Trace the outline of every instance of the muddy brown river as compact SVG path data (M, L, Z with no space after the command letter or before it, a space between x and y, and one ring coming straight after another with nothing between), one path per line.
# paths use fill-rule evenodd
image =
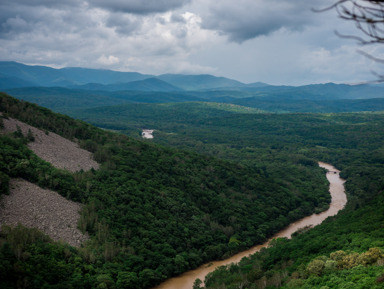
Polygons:
M216 269L217 267L234 263L238 263L242 258L255 253L264 247L267 247L270 241L275 238L282 237L290 238L292 234L301 228L308 226L315 226L323 222L327 217L336 215L339 210L343 209L347 202L344 186L344 180L340 178L338 170L329 164L319 162L319 166L328 170L327 174L327 178L330 184L329 190L332 198L330 206L328 210L319 214L314 214L292 223L286 228L276 234L263 244L255 246L248 250L239 253L225 260L212 262L201 266L196 269L187 272L177 277L171 278L161 284L153 289L192 289L194 281L198 278L204 281L206 275Z

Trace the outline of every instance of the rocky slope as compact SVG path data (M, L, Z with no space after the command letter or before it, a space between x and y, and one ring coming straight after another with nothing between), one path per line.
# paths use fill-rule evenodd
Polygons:
M65 169L72 172L82 170L86 171L92 168L97 169L100 165L92 159L92 154L89 152L80 148L77 144L66 139L52 132L47 133L41 130L14 119L11 118L7 119L3 119L4 125L3 133L11 133L17 130L19 126L24 136L28 136L28 131L30 131L35 139L34 141L29 143L28 146L34 153L44 160L51 163L54 166L61 169Z
M48 235L54 240L61 240L68 243L73 246L80 246L82 242L89 238L77 229L77 224L80 217L79 212L81 208L80 204L67 200L56 192L43 189L31 183L21 179L13 179L10 183L10 194L1 198L0 203L0 224L15 225L19 223L27 227L34 227L39 229ZM47 133L17 120L9 118L10 119L3 119L4 124L4 128L0 133L14 133L19 127L25 137L31 133L35 140L27 145L36 155L60 169L64 169L73 172L83 170L98 169L99 164L92 159L92 154L80 148L77 144L66 139L52 132Z
M15 225L19 223L27 227L34 227L39 229L51 237L55 241L61 240L68 243L73 246L79 246L83 241L87 240L87 236L81 233L77 228L77 224L79 217L79 212L81 208L80 204L67 200L57 193L52 191L43 189L31 183L21 179L12 179L10 185L10 195L3 196L1 201L0 216L0 224Z

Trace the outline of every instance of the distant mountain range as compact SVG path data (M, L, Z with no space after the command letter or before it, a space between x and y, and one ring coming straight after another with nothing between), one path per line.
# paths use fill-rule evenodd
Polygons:
M112 91L126 91L124 90L133 91L159 91L163 92L174 91L181 91L182 89L160 79L153 77L152 77L141 80L134 81L122 83L107 84L105 85L98 83L89 83L82 85L76 86L72 86L72 88L79 89L91 90Z
M84 107L94 107L127 103L162 103L199 101L229 103L276 112L328 112L371 111L384 110L384 86L380 84L370 84L354 85L329 83L323 84L314 84L302 86L274 86L259 82L247 84L232 79L205 74L199 75L172 74L154 75L148 75L135 72L122 72L98 69L78 68L65 68L59 69L43 66L30 66L15 62L0 62L0 90L8 93L20 99L24 99L55 110L63 110Z
M98 69L76 68L65 68L59 69L43 66L30 66L15 62L0 62L0 89L6 89L36 86L49 87L63 87L76 88L90 90L104 90L108 91L127 90L152 91L171 91L190 90L213 89L219 89L235 87L246 87L249 86L238 81L222 77L218 77L210 75L194 75L166 74L157 76L141 74L136 72L123 72Z

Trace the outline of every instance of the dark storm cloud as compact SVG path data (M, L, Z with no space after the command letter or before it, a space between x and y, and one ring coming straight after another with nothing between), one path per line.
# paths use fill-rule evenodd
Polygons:
M153 13L157 13L166 12L183 6L192 0L107 0L89 0L87 1L90 5L112 11L119 12L144 15Z
M6 38L11 37L17 35L21 33L28 32L32 31L35 28L33 24L39 22L39 15L40 15L39 11L33 11L33 9L29 10L24 8L18 7L5 7L0 4L0 38Z
M239 0L237 1L223 0L219 3L213 4L209 7L209 13L203 19L203 28L216 30L220 33L228 36L231 41L242 42L259 36L268 35L282 28L290 30L300 30L312 23L312 14L311 9L319 6L318 1L312 0Z
M370 73L371 68L365 59L357 61L355 50L349 43L336 37L333 32L336 28L347 35L349 30L345 21L338 19L336 13L313 13L311 8L325 8L335 0L153 0L0 0L0 50L1 60L12 60L24 63L46 65L57 67L70 66L78 66L135 71L152 74L173 73L217 73L247 82L260 81L275 83L294 84L315 81L345 80L365 79L361 74L363 66ZM379 55L373 49L371 54Z
M79 25L83 25L84 20L79 17L75 18L75 15L78 15L77 10L78 12L79 5L83 5L83 2L76 0L53 1L43 0L30 1L26 0L6 0L0 2L0 38L10 38L17 37L17 35L43 29L47 27L51 30L58 29L57 33L62 30L58 25L64 26L66 21L70 24L71 20L75 25L79 20Z
M1 2L1 6L9 6L7 7L14 6L20 6L39 7L56 8L75 7L83 4L84 2L85 1L77 0L62 0L58 1L48 0L2 0Z

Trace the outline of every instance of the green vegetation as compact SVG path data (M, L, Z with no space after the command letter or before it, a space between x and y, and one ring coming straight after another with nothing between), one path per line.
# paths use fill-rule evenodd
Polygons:
M342 170L342 176L347 179L348 207L336 217L329 218L324 224L306 232L297 234L292 240L277 239L272 247L243 260L239 264L217 270L206 280L205 288L328 288L381 288L383 280L383 244L384 164L384 113L306 114L271 114L239 106L205 103L156 104L133 104L116 107L94 108L71 113L102 127L127 133L130 137L103 130L26 102L21 102L1 93L0 108L4 117L14 117L44 130L55 132L69 139L78 140L83 148L93 152L102 167L95 171L71 173L56 169L33 154L26 146L32 137L16 133L0 137L0 173L1 193L8 193L9 178L22 177L43 187L51 188L66 197L84 203L79 227L90 234L91 240L80 249L53 242L38 232L20 227L3 229L0 238L1 269L0 288L12 288L26 284L31 288L53 287L78 288L148 288L163 280L211 260L225 257L264 240L292 221L316 211L323 211L330 202L323 170L317 166L317 160L329 162ZM141 128L155 129L155 139L151 141L138 140ZM37 267L37 262L45 262L46 266ZM196 282L194 287L199 288L203 284ZM60 268L54 273L50 268Z
M4 90L18 99L32 102L68 115L81 114L78 109L83 109L126 104L146 104L192 102L223 103L230 104L272 112L282 113L293 112L311 112L326 113L372 111L384 111L383 87L379 85L358 85L352 86L331 84L313 85L298 87L280 87L270 86L240 87L224 90L220 88L209 90L171 91L165 91L160 87L151 89L145 85L134 88L128 83L119 83L105 86L98 83L92 83L87 85L66 87L35 87L31 84L26 87L8 89ZM143 83L152 79L148 79L139 83Z
M231 112L199 103L192 104L148 105L123 106L119 109L110 107L119 117L116 122L122 125L121 130L129 134L128 126L156 128L154 142L166 145L195 151L256 168L277 181L283 180L293 187L300 187L300 176L309 180L311 175L302 170L299 174L298 167L315 159L330 162L343 171L341 176L347 179L346 186L349 200L347 209L336 218L331 218L324 224L304 234L300 234L290 241L280 240L271 248L242 261L239 265L219 269L207 279L206 288L273 288L282 286L284 288L383 288L383 261L369 263L359 262L358 256L367 256L375 248L384 249L382 227L384 217L382 212L384 181L384 113L302 114L270 114L254 112L250 114L241 111ZM335 264L335 270L328 270L333 263L331 256L344 249L346 258L356 263L350 267ZM89 109L84 117L97 119L97 109ZM313 275L316 264L321 270ZM110 114L107 108L104 112L105 119Z
M0 236L1 245L0 254L0 282L1 288L95 288L102 284L100 280L101 272L99 275L92 266L85 263L83 258L78 251L68 245L61 243L54 243L46 236L36 229L29 229L19 226L12 228L7 226L3 226Z
M249 258L245 258L237 265L222 267L210 275L206 281L206 288L224 288L239 288L240 284L245 288L274 288L278 287L285 288L382 288L384 279L384 257L383 253L384 242L382 225L384 221L384 213L382 209L384 204L384 195L381 193L362 208L355 210L349 209L339 214L337 218L328 219L325 223L308 231L304 234L300 234L291 240L277 239L273 246L254 255Z
M384 139L384 113L376 113L313 114L309 113L281 114L264 113L241 107L236 111L227 110L228 105L213 105L202 103L182 103L178 104L134 104L117 107L105 107L81 111L82 118L99 126L123 132L133 137L139 137L140 128L155 129L153 142L209 155L255 168L276 181L290 185L292 189L309 185L305 190L312 190L311 186L317 181L306 182L312 178L312 169L307 170L309 164L315 165L315 160L321 160L330 162L343 171L343 177L352 177L347 184L351 202L357 194L359 202L376 189L382 178L381 174L383 153L382 146ZM371 175L373 180L369 186L361 177L359 162L363 168L366 161L372 166L367 174ZM357 165L352 170L351 164Z
M247 85L205 75L197 76L163 75L162 80L191 91L160 92L156 91L115 91L119 89L169 90L165 84L155 80L131 83L151 77L137 74L78 69L59 70L39 68L29 79L6 77L3 85L14 96L83 120L79 121L0 93L0 129L4 118L13 117L49 132L53 132L80 143L82 147L94 153L94 158L101 163L101 169L74 173L57 169L36 156L26 145L34 140L32 134L23 135L20 129L10 135L0 135L0 196L8 193L11 178L21 177L42 187L54 190L67 198L83 203L79 227L90 234L91 240L78 249L53 241L35 229L3 227L0 236L0 288L147 288L208 261L225 257L264 240L289 223L303 216L326 209L330 200L323 170L317 166L318 159L335 165L347 181L348 206L336 217L328 218L323 224L305 232L296 233L292 240L276 239L271 246L237 264L215 270L205 281L206 288L383 288L384 212L384 113L339 113L384 110L381 85L363 85L355 86L328 84L299 87L276 87L263 84ZM154 140L139 140L143 128L155 129ZM55 88L30 87L36 85L63 85ZM11 74L16 63L4 63ZM204 284L198 279L193 288L199 288ZM67 87L77 83L85 84L75 89ZM106 130L99 129L82 121L91 123ZM92 80L99 83L86 85Z
M295 158L304 161L304 157L322 160L332 163L342 170L342 176L347 179L346 185L349 201L347 209L336 218L332 218L319 227L297 236L292 240L278 240L273 247L242 261L239 265L219 269L206 280L206 288L273 288L282 286L288 288L382 288L384 268L382 259L372 263L360 262L359 255L366 256L377 247L382 251L384 247L382 226L384 221L383 209L384 169L384 126L384 113L364 113L350 114L269 114L237 115L208 118L182 126L173 135L158 132L155 139L159 142L196 150L224 158L249 163L256 167L262 166L270 176L276 176L278 171L286 180L294 171L286 172L286 168ZM337 265L337 271L324 270L331 264L330 255L341 250L346 250L345 259L358 260L350 266ZM313 274L312 269L321 263L321 273ZM281 170L276 167L278 163L285 169ZM248 134L241 134L242 130L252 132Z
M7 288L27 284L31 288L58 286L69 288L148 288L167 278L183 272L211 260L225 257L264 240L294 220L326 207L329 200L324 172L314 161L303 156L297 167L297 171L305 172L310 179L300 179L301 186L296 187L277 176L271 177L258 168L185 151L168 148L105 131L29 103L18 101L5 94L0 94L0 109L4 117L13 117L47 131L55 132L69 139L78 140L82 147L94 153L95 159L101 163L101 168L95 171L71 173L57 169L39 158L27 148L28 137L19 134L1 135L0 176L2 192L7 194L9 178L20 177L44 187L52 189L70 199L82 202L84 206L79 226L91 235L91 240L79 250L55 243L25 228L3 230L0 243L3 256L0 266L8 273L0 281L1 287ZM36 266L37 261L46 262L44 268ZM50 272L60 266L60 271ZM62 278L56 278L59 272Z

